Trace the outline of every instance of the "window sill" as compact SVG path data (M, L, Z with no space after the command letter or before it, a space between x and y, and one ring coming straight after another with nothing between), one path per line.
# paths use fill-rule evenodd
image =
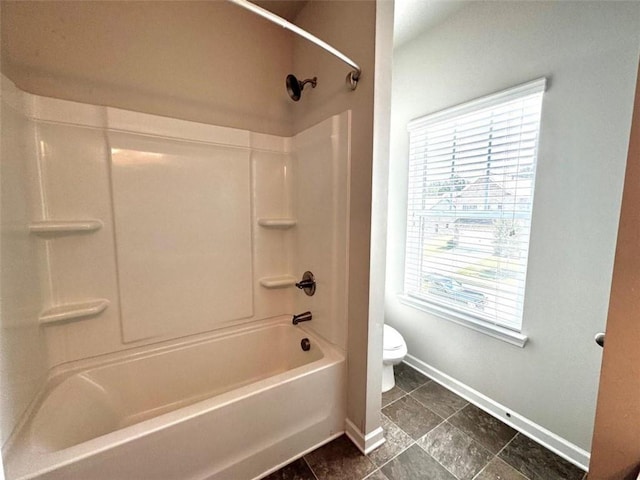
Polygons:
M520 333L495 325L483 321L461 313L452 312L414 297L403 294L398 295L399 301L403 304L434 315L438 317L458 324L484 334L522 348L524 347L528 339L528 337Z

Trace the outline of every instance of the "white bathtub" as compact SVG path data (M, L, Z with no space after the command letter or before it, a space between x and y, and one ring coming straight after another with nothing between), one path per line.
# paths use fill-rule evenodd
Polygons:
M292 326L288 316L254 326L219 333L197 341L167 346L83 366L54 375L18 431L6 446L5 463L9 480L33 478L46 479L118 480L133 479L227 479L238 480L258 478L343 432L345 415L345 361L343 353L301 325ZM303 352L300 343L303 337L310 338L311 350Z

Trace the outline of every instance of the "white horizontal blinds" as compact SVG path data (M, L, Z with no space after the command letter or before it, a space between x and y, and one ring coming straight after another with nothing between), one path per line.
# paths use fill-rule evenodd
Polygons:
M405 275L405 293L442 308L516 330L521 328L540 116L545 80L541 79L506 91L418 119L410 123L408 214Z

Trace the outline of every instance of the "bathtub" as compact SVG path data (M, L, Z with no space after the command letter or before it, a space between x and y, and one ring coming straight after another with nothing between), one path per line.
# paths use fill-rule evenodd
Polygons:
M8 443L4 456L7 479L44 479L121 480L130 479L227 479L238 480L259 478L342 433L345 419L345 357L341 351L312 332L307 326L290 324L290 317L280 317L259 325L224 331L193 341L163 346L82 364L54 374ZM302 351L301 338L310 339L311 350Z

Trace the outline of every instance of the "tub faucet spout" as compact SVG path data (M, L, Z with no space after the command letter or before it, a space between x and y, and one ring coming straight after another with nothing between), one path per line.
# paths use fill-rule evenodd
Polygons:
M292 321L293 325L296 325L301 322L308 321L312 320L312 313L309 311L296 315L293 315Z

